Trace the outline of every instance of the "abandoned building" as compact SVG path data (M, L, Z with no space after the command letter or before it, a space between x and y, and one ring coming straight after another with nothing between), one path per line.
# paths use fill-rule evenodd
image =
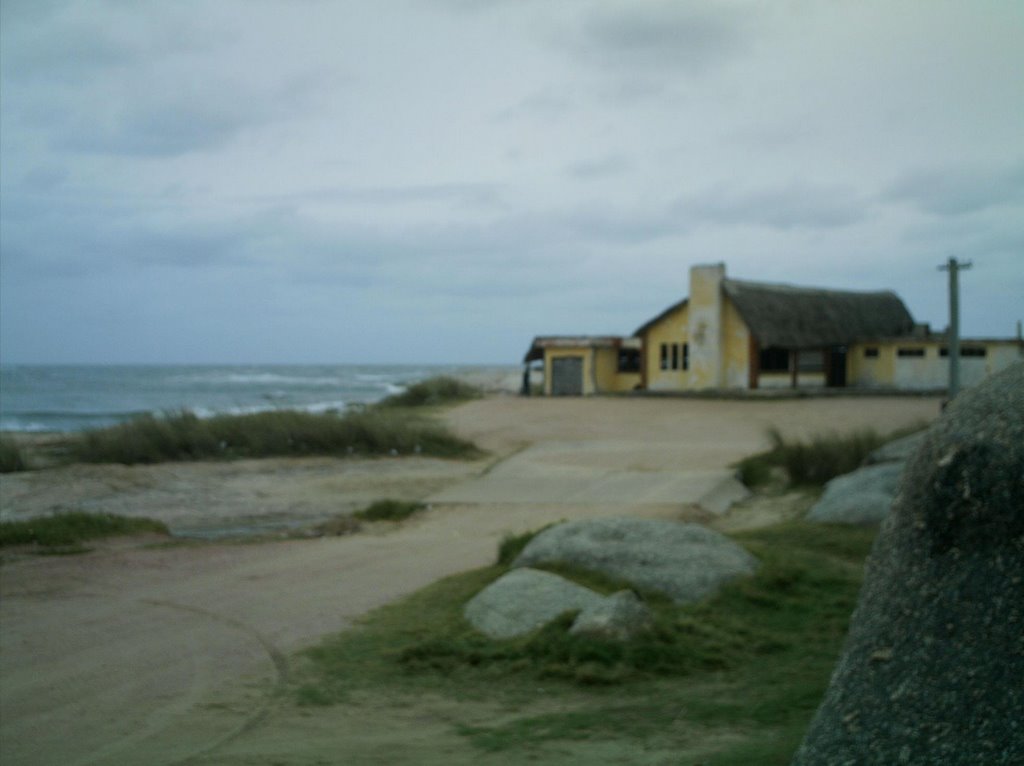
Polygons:
M528 367L542 364L545 395L577 395L637 391L689 391L693 390L840 387L906 390L937 390L945 387L949 374L948 339L944 333L935 333L916 323L901 299L892 291L856 292L753 282L726 278L724 264L694 265L690 271L690 295L641 325L629 336L539 336L534 339L523 361ZM1018 338L960 340L961 381L968 386L1024 357L1024 343Z

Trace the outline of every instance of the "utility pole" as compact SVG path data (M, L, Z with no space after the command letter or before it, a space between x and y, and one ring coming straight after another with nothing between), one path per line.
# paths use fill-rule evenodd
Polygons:
M956 258L951 256L945 264L939 267L939 271L949 271L949 289L950 317L948 333L949 385L948 400L953 400L959 391L960 385L960 348L959 325L959 271L970 269L972 265L970 261L958 262Z

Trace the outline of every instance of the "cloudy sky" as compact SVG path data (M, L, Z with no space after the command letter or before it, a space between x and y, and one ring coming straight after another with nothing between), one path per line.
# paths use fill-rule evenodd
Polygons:
M963 332L970 335L1010 336L1024 313L1024 4L1018 0L696 1L580 0L0 0L0 359L4 362L362 362L513 363L536 334L626 334L686 294L690 264L722 261L737 278L853 289L895 289L918 320L942 329L948 321L946 275L936 267L951 255L974 261L962 278Z

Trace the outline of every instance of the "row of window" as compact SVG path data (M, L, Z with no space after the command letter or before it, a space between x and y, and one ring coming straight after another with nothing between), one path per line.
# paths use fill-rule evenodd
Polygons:
M922 358L926 356L926 349L922 347L899 347L897 350L897 357L913 357ZM969 346L961 347L960 352L960 357L986 357L986 351L985 347ZM866 347L864 350L864 357L869 358L877 358L880 350L876 347ZM939 352L939 357L949 357L949 347L940 347Z
M660 370L689 370L689 348L688 343L662 343L660 346Z
M685 371L689 369L689 343L661 343L660 348L660 370L681 370ZM790 351L784 348L770 347L761 350L759 356L759 368L761 372L790 372ZM800 372L820 372L824 370L824 352L817 350L804 350L799 353L797 365ZM618 371L628 373L641 372L641 354L639 350L623 348L618 352ZM926 349L922 347L898 347L897 357L921 358L926 356ZM976 346L965 346L960 349L960 357L986 357L986 348ZM865 347L863 353L865 358L879 358L879 347ZM940 347L939 352L940 357L949 357L948 347Z

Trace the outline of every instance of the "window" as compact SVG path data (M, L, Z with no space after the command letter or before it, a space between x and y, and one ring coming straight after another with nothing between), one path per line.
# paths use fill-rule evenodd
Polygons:
M660 345L660 370L673 370L688 369L688 348L687 344L672 343L672 344L664 343ZM682 350L682 359L680 354Z
M925 357L925 349L920 347L914 348L897 348L897 357Z
M789 371L789 350L778 347L769 347L760 351L760 370L763 372L785 372Z
M640 371L640 349L621 348L618 353L618 372L623 373L634 373Z
M875 358L879 357L879 351L878 347L866 347L863 354L865 358Z
M980 357L982 358L986 356L986 349L983 347L969 346L960 348L960 357ZM949 351L948 347L941 347L939 351L941 357L949 357Z

